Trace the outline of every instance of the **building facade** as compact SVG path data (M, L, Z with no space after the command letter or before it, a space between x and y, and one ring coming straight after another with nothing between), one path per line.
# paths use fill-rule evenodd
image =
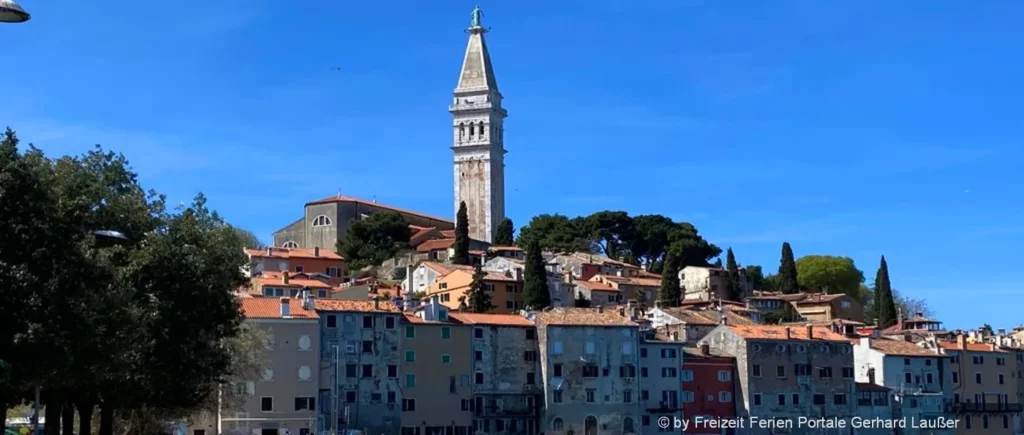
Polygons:
M697 426L695 417L730 419L736 417L735 398L737 392L735 387L737 378L735 358L715 352L708 344L704 343L697 346L689 346L684 349L682 391L680 401L685 419L689 419L692 429L687 432L699 435L719 435L725 433L736 433L732 430L720 430Z
M668 418L672 421L681 420L684 416L679 400L679 389L684 379L683 368L683 342L658 339L651 331L643 331L640 343L640 388L639 397L635 399L640 401L642 412L639 427L635 428L637 432L646 435L666 432L657 424L660 418Z
M1015 433L1015 421L1021 417L1022 405L1017 398L1017 383L1014 378L1019 373L1015 354L1006 351L991 343L970 343L964 335L957 335L955 342L938 342L939 346L950 358L952 385L951 410L961 422L955 434L1008 434Z
M294 249L269 247L264 249L244 249L249 261L242 271L248 276L260 275L265 271L305 273L312 273L321 274L334 278L344 276L345 268L345 263L343 258L332 250L315 247L311 249L294 248Z

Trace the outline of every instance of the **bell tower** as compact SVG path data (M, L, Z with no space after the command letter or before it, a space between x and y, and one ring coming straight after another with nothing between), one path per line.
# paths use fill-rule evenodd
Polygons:
M462 201L466 203L470 238L492 243L497 227L505 217L504 192L504 166L503 123L508 113L502 108L502 97L498 89L484 35L487 31L481 24L482 11L476 6L471 15L471 25L467 30L469 38L453 102L448 111L453 115L454 191L454 210L456 214Z

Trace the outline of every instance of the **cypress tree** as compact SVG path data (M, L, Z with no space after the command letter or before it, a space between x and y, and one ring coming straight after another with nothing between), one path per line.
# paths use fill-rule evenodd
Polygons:
M474 268L474 272L470 288L465 296L460 297L460 302L466 306L466 311L477 313L485 313L495 308L492 302L491 296L484 287L484 280L486 273L482 270L481 265L477 264Z
M778 272L780 283L780 291L785 294L792 294L800 292L797 276L797 271L793 252L788 242L785 242L782 247L782 255Z
M881 327L888 327L898 322L898 314L893 293L891 287L887 264L883 255L875 278L875 314L878 319L878 325Z
M739 281L739 269L733 252L730 246L727 250L727 256L726 267L728 274L728 290L727 299L734 301L739 301L742 295L741 294L742 290Z
M453 264L466 265L470 264L469 253L469 247L470 243L468 223L468 214L465 202L460 202L460 206L457 214L455 236L454 256L452 260Z
M528 309L535 310L540 310L547 307L551 304L549 291L547 285L547 272L545 268L540 246L538 241L535 239L530 241L526 249L526 261L524 275L524 303Z
M682 293L678 274L679 268L679 259L677 255L670 250L665 257L662 273L661 285L658 294L658 300L663 306L674 307L681 305Z
M514 228L512 220L508 218L504 218L497 227L493 243L495 246L512 246L514 243Z

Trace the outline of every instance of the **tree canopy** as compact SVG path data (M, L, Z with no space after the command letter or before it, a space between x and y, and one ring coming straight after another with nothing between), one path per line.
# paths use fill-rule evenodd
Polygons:
M778 291L788 294L798 293L800 290L798 276L798 271L795 262L793 251L788 242L784 242L782 246L782 252L778 274Z
M514 225L511 219L506 217L499 224L496 230L496 233L493 241L493 245L498 246L512 246L514 243Z
M524 275L524 287L523 291L524 303L529 309L538 310L545 308L551 305L550 294L547 285L547 273L538 240L535 239L530 242L526 249L526 257Z
M662 276L661 283L658 294L658 301L665 306L670 307L674 307L679 306L682 300L682 290L678 274L680 268L678 258L674 252L670 251L665 261L665 265L662 269Z
M452 262L459 265L470 265L470 260L469 249L470 245L469 224L467 208L465 202L461 202L458 210L456 219L455 238L454 254Z
M244 247L252 249L263 249L268 246L260 240L259 237L250 231L236 227L232 227L242 241Z
M747 278L751 284L753 290L769 290L765 288L765 277L761 266L757 265L746 265L743 269Z
M820 255L810 255L799 258L796 262L797 275L800 288L814 292L819 291L831 294L843 293L848 295L856 300L860 299L860 286L864 279L863 272L856 268L852 259L847 257Z
M897 323L899 314L897 309L896 302L889 278L887 263L883 255L880 261L880 265L877 272L874 287L874 306L873 313L877 320L879 326L883 327L887 327Z
M349 268L354 271L369 266L378 266L399 252L408 248L409 241L411 234L408 224L399 213L391 211L384 211L370 215L364 219L352 222L347 229L345 235L337 244L337 251L345 258Z

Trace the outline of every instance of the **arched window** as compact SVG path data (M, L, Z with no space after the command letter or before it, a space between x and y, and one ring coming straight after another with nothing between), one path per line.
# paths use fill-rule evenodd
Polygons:
M330 226L332 223L330 218L325 215L320 215L315 218L312 223L312 227L317 227Z
M464 137L466 133L465 129L465 125L464 123L460 123L459 126L459 136L460 138Z
M483 134L484 136L484 124L485 123L481 122L478 127L478 134L482 136Z
M585 428L584 435L597 435L597 421L596 417L592 416L587 416L585 420Z
M625 417L623 421L623 432L626 433L633 433L635 432L633 419L630 417Z
M293 241L287 241L280 246L283 248L293 249L299 247L297 243Z
M560 431L564 430L564 423L562 419L558 417L556 417L552 422L552 430L555 431Z

